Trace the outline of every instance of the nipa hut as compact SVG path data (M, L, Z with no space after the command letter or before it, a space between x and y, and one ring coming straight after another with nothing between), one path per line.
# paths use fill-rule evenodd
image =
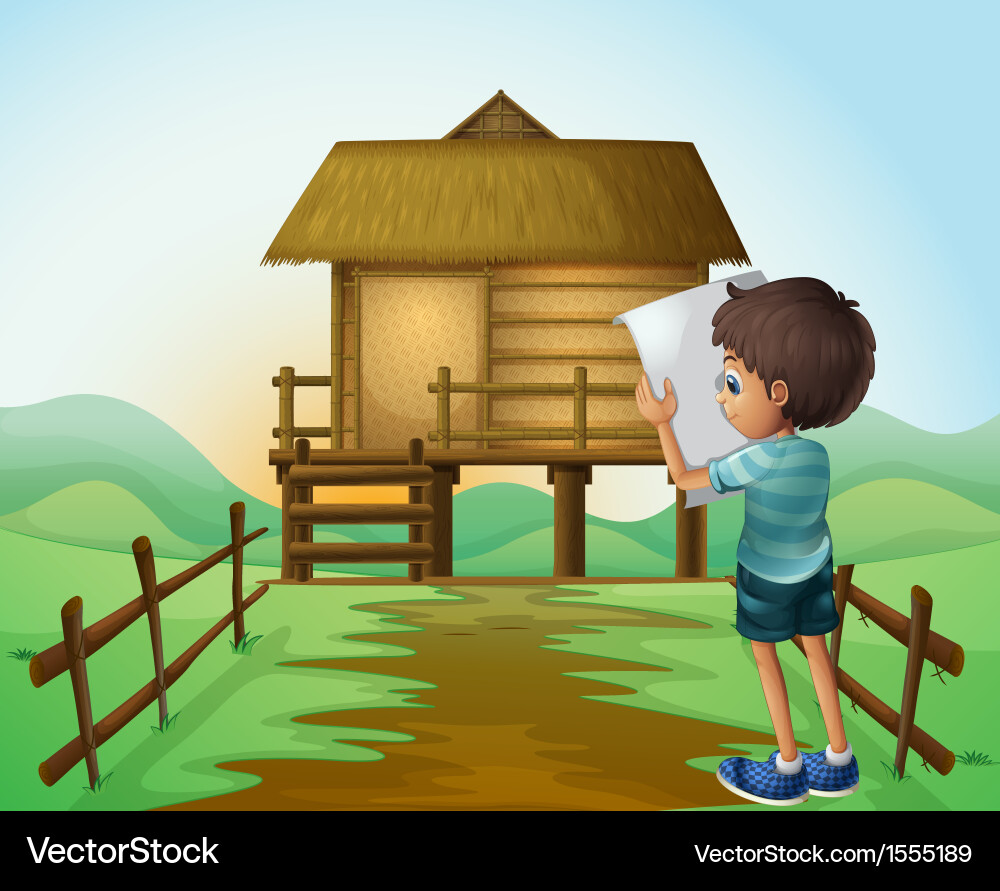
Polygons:
M327 431L333 448L398 449L415 437L452 449L650 448L649 430L635 408L632 390L642 368L626 327L609 324L616 314L708 280L709 263L750 264L747 254L695 146L691 143L620 140L560 139L500 91L440 140L337 142L315 174L266 253L263 264L330 262L332 271L331 423ZM561 395L583 380L588 388L582 416L578 399L539 394L537 384L552 384Z

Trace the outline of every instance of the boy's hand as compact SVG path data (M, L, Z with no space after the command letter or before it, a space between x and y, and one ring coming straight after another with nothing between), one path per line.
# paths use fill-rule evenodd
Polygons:
M669 379L664 379L665 398L661 401L656 399L651 390L647 377L643 374L635 390L637 406L642 416L654 426L658 426L671 420L677 409L677 401Z

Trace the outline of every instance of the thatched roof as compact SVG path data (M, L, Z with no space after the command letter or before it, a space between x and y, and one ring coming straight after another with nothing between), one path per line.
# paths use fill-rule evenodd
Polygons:
M691 263L699 261L750 265L748 256L693 144L676 142L544 139L457 139L336 143L267 250L262 264L322 262L502 263L506 262Z

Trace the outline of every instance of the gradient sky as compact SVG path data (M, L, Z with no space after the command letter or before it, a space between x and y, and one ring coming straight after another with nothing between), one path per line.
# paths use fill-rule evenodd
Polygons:
M71 393L98 393L127 400L153 413L182 433L235 483L272 503L278 494L265 459L278 409L270 378L286 363L302 374L328 374L329 266L260 267L266 248L330 148L338 140L439 138L501 89L560 137L694 141L754 264L771 279L805 274L824 279L859 303L877 335L876 372L866 403L928 430L957 433L1000 413L1000 388L988 387L1000 312L988 265L994 250L997 197L994 44L1000 17L994 2L839 2L835 6L786 2L506 2L501 6L460 2L49 2L15 3L0 3L0 160L0 300L4 313L0 406L24 405ZM303 399L298 423L330 423L318 390L314 417ZM650 486L616 477L620 499L641 499ZM588 505L612 496L597 475ZM713 279L733 270L713 266Z

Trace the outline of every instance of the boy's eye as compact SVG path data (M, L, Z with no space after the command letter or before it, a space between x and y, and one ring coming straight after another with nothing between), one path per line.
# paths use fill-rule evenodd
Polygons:
M735 371L730 370L726 372L725 379L726 386L732 394L739 395L742 390L742 383L740 377Z

